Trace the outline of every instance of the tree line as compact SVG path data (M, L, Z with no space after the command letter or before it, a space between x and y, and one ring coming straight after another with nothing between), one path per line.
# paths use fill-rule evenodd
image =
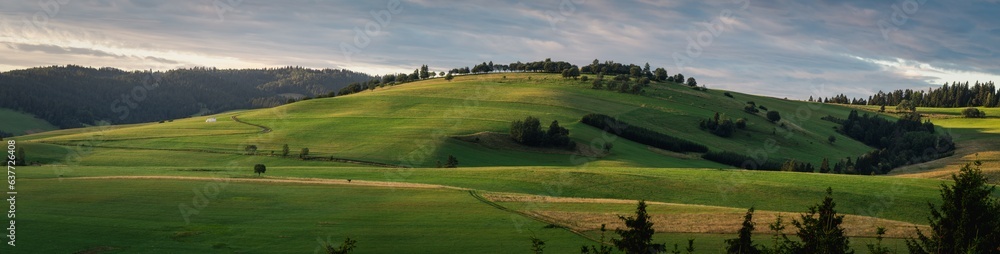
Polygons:
M0 73L0 107L7 108L31 114L60 128L73 128L105 121L116 124L152 122L231 110L275 106L284 103L288 99L283 95L294 94L309 96L329 93L355 81L367 80L371 77L366 74L341 69L309 69L297 67L254 69L226 69L204 68L177 69L164 72L128 71L112 68L96 68L68 65L15 70Z
M582 119L582 123L595 127L629 140L642 144L666 150L677 152L694 152L701 153L708 152L708 148L701 144L668 135L644 128L632 125L609 116L601 114L587 114Z
M957 82L945 83L941 87L931 88L925 91L921 90L903 89L887 92L880 91L866 99L862 98L849 98L842 94L827 98L815 98L816 102L862 105L871 105L892 106L904 104L912 104L912 107L995 107L1000 106L1000 96L996 87L992 81L982 82L976 81L971 87L967 81L963 83ZM808 101L815 101L811 95Z
M373 90L376 88L388 86L392 86L409 82L427 79L435 77L444 77L446 76L444 72L437 73L439 72L430 71L428 65L422 65L410 73L397 73L393 74L377 75L367 80L355 82L351 83L337 91L336 93L331 92L321 97L327 97L342 96L356 93L367 90Z

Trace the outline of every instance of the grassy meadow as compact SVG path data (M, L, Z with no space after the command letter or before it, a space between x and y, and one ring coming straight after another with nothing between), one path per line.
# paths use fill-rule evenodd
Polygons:
M36 133L15 138L27 152L27 159L43 165L18 168L18 248L0 247L2 253L183 253L298 253L318 251L318 239L339 244L346 236L358 241L357 253L529 253L531 236L546 240L546 253L576 252L600 234L593 227L615 215L632 213L636 199L655 202L650 212L676 227L658 229L657 239L670 245L696 239L697 253L718 253L725 239L735 236L726 225L751 206L762 213L755 239L768 245L767 219L779 213L789 220L822 200L825 189L832 186L838 212L878 223L852 223L852 246L862 251L877 224L926 226L927 204L940 202L938 189L948 173L975 153L995 166L999 159L1000 109L987 109L988 119L964 119L953 109L919 109L959 141L957 156L900 169L897 176L866 176L739 170L689 154L666 152L624 139L578 122L585 113L608 114L631 124L704 144L711 149L751 154L777 160L795 158L818 166L821 160L856 156L873 149L835 132L833 123L819 119L824 116L846 117L854 107L788 100L716 90L698 91L677 83L653 83L643 96L591 89L591 83L564 79L552 74L502 73L420 81L339 97L307 100L272 108L238 111L157 123L92 127ZM612 142L614 148L606 156L588 157L566 151L540 152L493 148L453 137L484 132L507 133L511 120L538 117L545 128L554 119L570 131L570 139L584 145ZM723 118L748 118L748 128L723 139L698 128L698 122L719 113ZM573 202L506 200L483 201L470 193L524 195L565 198ZM742 110L748 100L783 114L778 124ZM891 232L887 243L901 251L904 234ZM435 168L450 155L459 159L459 168ZM268 166L262 177L252 173L255 163ZM301 148L308 148L311 160L298 159ZM181 207L203 205L195 215ZM288 157L279 156L285 143L291 149ZM246 145L258 146L256 154L246 154ZM694 225L711 224L715 227L698 229ZM595 220L574 221L577 215ZM270 128L265 130L233 119ZM377 163L412 167L387 167ZM205 123L210 116L219 121Z

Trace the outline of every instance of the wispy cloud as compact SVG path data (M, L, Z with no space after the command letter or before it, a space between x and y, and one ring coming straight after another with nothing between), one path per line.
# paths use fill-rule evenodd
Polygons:
M741 1L669 1L647 0L634 2L590 1L470 1L400 0L400 11L356 54L348 59L342 51L341 42L352 43L374 18L371 13L385 10L389 0L379 1L244 1L221 14L212 1L103 0L99 1L72 1L52 13L31 1L5 1L0 16L0 68L8 69L70 64L138 69L165 69L196 66L213 66L223 68L252 68L293 65L317 68L346 68L372 73L407 72L424 63L439 71L486 61L505 62L538 60L547 57L584 64L596 59L660 66L695 77L708 86L783 97L809 97L809 86L824 85L831 92L863 97L874 87L885 90L899 88L924 88L947 81L995 79L1000 72L998 49L1000 33L997 1L926 2L907 15L905 21L889 34L878 23L893 18L903 1L749 1L749 8L739 12ZM724 22L728 27L679 71L673 53L684 52L711 22ZM41 13L47 19L44 25L24 23ZM719 17L729 11L739 11L728 17Z

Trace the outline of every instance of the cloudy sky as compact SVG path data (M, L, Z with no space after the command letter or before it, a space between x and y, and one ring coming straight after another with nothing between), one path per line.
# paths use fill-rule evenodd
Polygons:
M813 95L829 96L843 92L849 96L866 96L875 91L903 88L923 89L949 81L1000 80L1000 4L998 0L780 1L746 0L699 1L614 1L580 0L490 1L382 0L362 1L300 0L284 1L256 0L208 0L184 1L135 0L0 0L0 70L71 64L87 66L163 70L185 67L254 68L284 66L350 69L374 74L409 72L424 63L436 71L491 61L498 63L541 60L547 57L585 66L595 59L665 67L671 75L679 72L694 77L706 86L781 97L803 98Z

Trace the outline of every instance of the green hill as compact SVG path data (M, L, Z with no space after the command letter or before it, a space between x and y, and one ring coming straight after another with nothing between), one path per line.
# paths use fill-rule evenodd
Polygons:
M273 108L210 116L220 120L215 123L204 123L205 117L179 120L169 123L149 124L100 132L101 146L152 149L197 149L240 152L243 144L255 144L260 151L277 151L286 143L296 152L303 147L309 148L311 155L369 161L390 164L429 167L450 155L458 157L464 166L512 166L516 165L559 166L578 165L581 160L571 160L568 155L491 149L487 146L461 141L450 137L489 131L507 133L511 121L534 115L545 124L555 119L569 129L571 139L584 144L611 138L614 143L612 154L587 164L614 166L709 168L729 168L690 156L672 156L636 143L604 134L599 130L579 123L580 118L587 113L599 113L614 116L629 123L707 145L712 149L757 154L781 161L792 158L818 165L823 158L841 158L859 155L871 148L842 136L834 145L827 142L827 136L838 136L832 128L836 124L818 119L825 115L846 116L849 108L831 105L815 104L734 93L732 99L723 95L723 91L697 91L676 83L654 83L642 96L590 89L590 83L564 79L548 74L491 74L459 77L450 82L438 79L379 89L342 97L308 100ZM698 128L698 122L713 116L717 112L723 117L748 119L748 127L729 138L718 137ZM742 111L747 100L783 114L786 129L767 121L762 113L752 114ZM51 143L71 143L89 139L86 133L41 138L36 141ZM274 130L263 137L247 138L257 128L232 122L233 115L246 122L266 126ZM21 139L31 140L36 138L29 136Z
M716 225L699 229L658 228L657 240L678 244L695 237L699 253L718 253L722 239L735 232L724 225L739 225L742 210L754 206L768 219L781 213L791 217L819 201L827 187L833 187L839 212L851 215L849 233L857 250L880 225L902 230L889 235L900 238L927 221L926 203L937 203L940 180L889 177L736 170L732 167L701 159L699 154L664 151L621 138L579 122L586 113L607 114L633 125L702 144L714 151L730 151L780 161L792 158L818 166L820 160L857 156L873 149L835 132L833 122L819 119L825 116L846 117L852 108L829 104L811 103L716 90L699 91L677 83L652 83L641 96L591 88L591 83L536 72L457 76L454 80L434 79L380 88L340 97L305 100L273 108L238 111L166 122L92 127L52 131L17 137L18 145L27 149L28 160L45 164L18 168L18 186L36 194L19 208L24 235L56 232L57 245L28 240L23 243L50 252L106 251L115 252L308 252L318 246L317 239L337 242L347 236L359 241L359 251L429 253L475 249L477 253L527 252L532 236L546 240L551 252L574 251L598 236L592 225L573 225L574 217L594 218L588 222L611 220L639 199L658 202L650 212L662 220ZM569 138L585 147L613 142L609 155L564 150L528 148L502 142L513 120L538 117L544 126L555 119L570 131ZM699 122L718 113L721 118L747 118L748 125L726 139L699 128ZM781 113L782 120L773 124L760 113L748 113L743 110L748 101ZM458 158L459 168L435 168L449 156ZM540 198L509 200L495 198L510 194L535 196ZM265 164L268 170L260 178L251 170L255 164ZM309 159L299 159L301 148L309 148ZM75 235L98 235L103 237L82 240ZM105 225L133 225L126 231ZM285 143L291 148L288 156L281 156ZM900 248L898 239L889 242Z

